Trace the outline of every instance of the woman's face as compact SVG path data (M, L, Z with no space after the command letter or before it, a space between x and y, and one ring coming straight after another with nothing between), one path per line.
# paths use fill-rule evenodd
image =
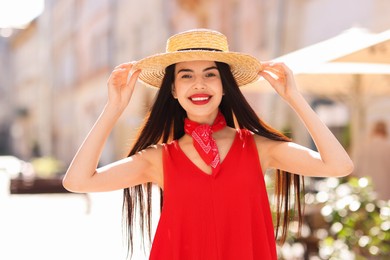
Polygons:
M175 79L172 88L172 94L186 111L189 119L202 123L212 123L218 112L218 108L222 98L223 92L222 84L219 72L214 61L192 61L186 62L177 63L175 67Z

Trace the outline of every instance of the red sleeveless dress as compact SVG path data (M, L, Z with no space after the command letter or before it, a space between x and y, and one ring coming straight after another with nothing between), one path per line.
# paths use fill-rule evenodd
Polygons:
M154 239L149 259L156 260L267 260L277 259L273 225L263 176L254 139L251 133L246 130L238 130L234 141L217 174L209 175L200 170L196 165L192 163L180 148L177 141L164 145L163 154L164 180L164 205Z

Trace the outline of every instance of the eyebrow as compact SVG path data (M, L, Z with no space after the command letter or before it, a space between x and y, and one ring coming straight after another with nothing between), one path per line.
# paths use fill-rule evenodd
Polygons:
M176 73L178 74L182 72L193 72L193 71L192 69L188 69L184 68L185 69L181 69ZM210 67L206 68L202 71L204 72L210 70L217 69L217 67L215 66Z

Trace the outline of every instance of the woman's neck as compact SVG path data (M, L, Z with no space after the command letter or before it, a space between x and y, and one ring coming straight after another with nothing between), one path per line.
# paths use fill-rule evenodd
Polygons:
M210 114L206 115L200 115L188 114L187 112L187 116L190 120L199 124L206 124L211 125L214 123L216 116L217 118L218 110L215 111Z

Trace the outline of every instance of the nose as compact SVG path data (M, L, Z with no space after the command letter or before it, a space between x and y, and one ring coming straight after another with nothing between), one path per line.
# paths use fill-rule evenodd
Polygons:
M194 82L194 88L197 89L205 89L206 87L205 81L204 81L203 77L197 77Z

